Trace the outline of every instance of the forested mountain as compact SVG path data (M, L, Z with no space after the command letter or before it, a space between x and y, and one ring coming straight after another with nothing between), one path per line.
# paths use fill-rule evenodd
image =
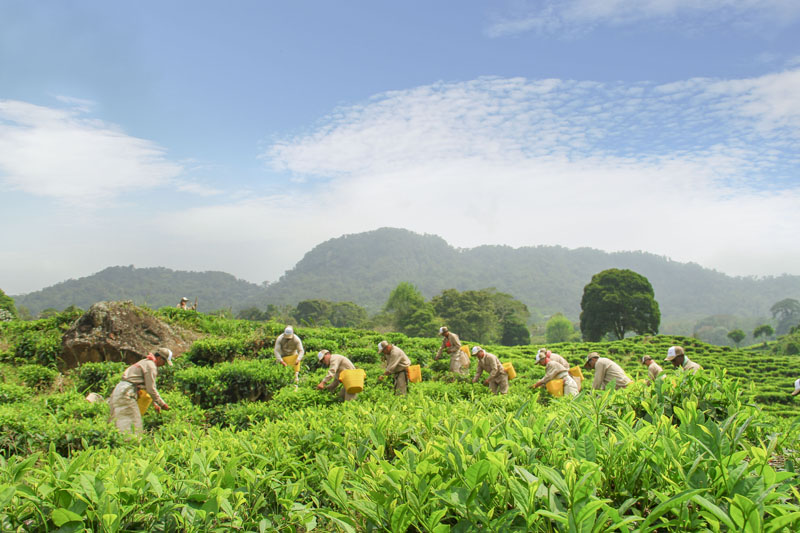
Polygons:
M353 301L375 312L385 303L391 290L401 281L411 281L429 299L448 287L462 290L492 287L512 295L526 304L532 312L549 315L559 311L577 321L583 289L594 274L609 268L627 268L644 275L652 284L664 321L688 321L719 314L768 318L770 306L784 298L800 298L800 276L784 276L761 278L733 277L689 263L680 263L661 256L642 252L609 253L589 248L571 249L555 246L513 248L506 246L482 246L470 249L456 249L438 236L417 234L403 229L384 228L374 231L344 236L324 242L313 249L277 282L265 289L269 303L291 303L310 298Z
M132 266L115 266L83 278L65 281L38 291L14 297L17 307L26 307L34 316L46 308L63 309L71 305L86 309L95 302L107 300L132 300L137 304L156 308L176 305L182 296L189 298L192 305L197 297L199 310L206 312L223 308L230 308L234 311L251 306L265 306L265 287L242 280L223 272L199 272L177 271L165 268L136 268Z
M661 310L662 324L681 323L681 331L661 327L664 332L691 333L695 322L716 315L747 317L756 322L770 317L769 307L785 298L800 299L800 275L757 278L733 277L692 264L685 264L644 252L608 253L590 248L572 249L555 246L513 248L505 246L485 246L469 249L456 249L438 236L417 234L403 229L383 228L378 230L331 239L315 247L277 282L265 288L221 272L188 272L159 268L112 267L85 278L66 281L36 292L14 297L17 307L24 306L34 315L46 308L62 309L70 305L86 308L96 301L128 299L154 308L175 305L181 296L198 297L201 312L230 307L233 312L254 306L264 310L268 304L295 304L308 299L356 302L372 313L381 309L392 290L402 281L410 281L429 299L450 287L460 291L493 287L525 303L535 317L561 312L574 321L578 318L583 289L594 274L609 268L627 268L644 275L651 283Z

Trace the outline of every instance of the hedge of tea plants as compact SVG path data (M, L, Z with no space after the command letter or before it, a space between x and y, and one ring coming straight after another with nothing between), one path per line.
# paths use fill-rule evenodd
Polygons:
M432 360L440 341L349 329L297 328L307 350L297 385L292 370L275 364L271 347L284 325L221 319L189 311L166 309L155 312L161 318L205 334L174 366L161 368L157 386L172 410L145 413L143 436L120 435L107 421L108 405L84 401L87 391L107 396L125 368L121 363L91 363L66 373L57 373L52 357L17 353L16 344L37 336L53 336L64 328L57 320L0 328L0 464L0 531L562 531L795 531L800 519L797 469L800 420L789 393L800 362L700 343L690 338L654 336L604 343L570 343L547 346L578 365L591 350L620 362L635 382L625 390L583 391L577 399L554 398L531 386L544 372L533 363L538 346L485 347L518 370L507 396L494 396L468 376L450 376L446 360ZM367 372L366 389L355 401L342 404L333 395L314 389L327 370L316 365L316 351L324 348L347 355ZM382 372L375 344L385 338L403 348L423 370L423 383L412 384L407 397L395 397L389 383L376 380ZM655 385L646 385L640 359L646 353L660 361L672 344L679 344L707 370L695 376L668 371Z

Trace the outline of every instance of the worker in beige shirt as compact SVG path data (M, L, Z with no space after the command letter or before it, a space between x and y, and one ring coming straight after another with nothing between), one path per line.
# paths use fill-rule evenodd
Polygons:
M578 385L574 379L569 373L569 366L552 358L553 354L548 351L540 352L536 356L536 363L545 367L545 376L534 384L534 388L545 386L549 382L554 379L562 379L564 383L564 394L574 397L578 395L579 391Z
M649 381L654 383L658 375L663 371L662 367L655 362L651 356L646 355L642 358L641 362L647 369Z
M478 363L476 373L472 381L474 383L478 382L483 372L485 371L490 375L483 383L489 387L493 394L507 394L509 385L508 375L496 355L487 352L479 346L475 345L472 349L472 354L478 358Z
M447 327L441 327L438 334L442 336L442 343L434 358L437 361L444 350L450 357L450 372L461 374L464 372L464 360L465 356L461 349L461 345L459 337L454 333L449 331Z
M148 354L147 357L128 367L123 374L122 379L117 385L109 398L110 414L109 420L114 422L119 431L124 432L134 431L139 434L142 430L142 418L137 401L140 390L145 390L152 399L154 408L158 411L162 409L169 410L168 406L161 397L156 387L157 369L165 364L172 365L172 351L165 348L158 348L155 352Z
M545 357L545 355L549 355L550 359L561 364L569 369L571 367L569 362L562 356L560 354L554 353L549 350L545 348L540 348L537 354L537 357Z
M352 370L356 368L351 361L345 356L337 354L333 354L327 350L323 350L318 353L318 360L325 366L329 368L328 372L321 382L316 386L320 390L326 389L333 393L341 384L340 379L340 373L344 370ZM357 398L357 393L353 394L348 393L343 385L338 396L343 401L349 401Z
M673 346L668 349L668 353L664 361L670 361L674 367L682 370L686 372L691 372L694 374L703 369L699 364L692 361L685 355L684 349L680 346Z
M605 389L607 385L613 381L616 381L616 388L625 388L632 381L618 364L607 358L599 356L598 352L592 352L587 355L587 360L584 367L589 368L594 370L593 389Z
M410 365L410 360L406 354L399 348L384 340L378 344L378 349L386 367L384 373L379 377L379 381L383 381L388 376L393 376L395 395L406 395L408 384L408 368Z

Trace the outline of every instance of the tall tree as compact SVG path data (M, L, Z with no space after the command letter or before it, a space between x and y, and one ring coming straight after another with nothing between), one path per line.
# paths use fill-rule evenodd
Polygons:
M792 298L786 298L774 304L770 309L773 317L778 321L778 325L775 332L779 335L786 334L791 327L800 323L800 301Z
M574 330L572 322L561 313L557 313L549 319L546 325L546 343L568 342Z
M740 329L735 329L728 332L727 337L732 340L735 344L737 349L742 340L746 337L746 333Z
M399 331L408 335L433 337L437 334L437 328L434 310L430 303L425 302L424 296L414 285L408 282L401 282L391 293L384 308L385 312L393 316L395 326Z
M15 304L14 299L4 293L4 291L0 288L0 321L15 319L19 317Z
M764 348L767 344L767 338L771 337L775 332L774 328L768 324L763 324L755 328L753 335L754 339L759 337L763 335L765 337L764 344Z
M599 341L606 333L612 333L617 339L623 339L626 332L632 331L638 334L658 333L660 321L660 312L658 304L655 300L653 288L647 278L631 270L609 269L594 275L590 283L585 286L581 303L580 326L584 339L591 341Z
M501 343L507 345L529 344L530 334L525 324L530 315L526 305L507 294L499 292L492 288L460 292L454 289L447 289L430 300L436 312L448 327L462 338L483 343Z

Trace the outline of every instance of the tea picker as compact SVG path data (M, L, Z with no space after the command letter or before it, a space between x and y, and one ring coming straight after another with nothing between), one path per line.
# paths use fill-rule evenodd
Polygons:
M334 393L342 382L342 387L339 393L340 400L345 401L354 400L363 389L363 385L365 373L363 369L356 369L352 362L345 356L338 354L333 354L328 350L321 350L318 354L318 361L329 368L328 372L321 382L317 385L317 389L322 390L326 389L331 392Z
M284 366L293 366L295 371L295 384L299 381L300 362L305 354L301 339L294 333L292 326L286 326L284 332L276 338L274 349L274 354L278 363Z
M559 396L565 394L575 397L579 392L579 387L572 375L570 375L568 363L566 365L552 357L554 354L548 350L543 351L541 349L537 354L535 363L545 367L545 375L532 386L535 388L546 386L551 393L558 392L553 395ZM556 386L551 388L551 384ZM557 386L562 384L562 388Z
M477 345L472 348L472 354L478 358L478 363L476 373L472 381L473 383L477 383L485 370L490 375L484 382L485 385L489 386L493 394L507 394L509 385L509 376L506 370L499 360L496 355L485 351L484 349Z
M109 421L113 421L118 429L122 432L127 432L133 430L139 434L142 430L142 416L149 406L151 401L156 411L171 409L161 397L156 387L156 380L159 368L165 365L172 365L173 354L171 350L162 347L147 355L147 357L128 367L123 374L122 379L117 385L109 398L110 414Z
M408 369L410 365L410 360L403 350L391 344L388 341L384 340L378 343L378 351L385 363L385 372L378 378L381 382L388 376L393 376L395 395L406 395L408 386Z
M450 372L460 374L464 373L464 369L469 367L469 355L462 350L462 345L458 336L454 333L449 331L447 327L444 326L439 329L439 333L442 337L442 344L433 359L438 360L443 351L448 353L450 357Z
M625 374L623 369L615 362L607 358L601 356L596 352L590 352L587 356L584 368L594 369L593 389L604 389L613 381L616 383L616 388L624 388L633 381Z

